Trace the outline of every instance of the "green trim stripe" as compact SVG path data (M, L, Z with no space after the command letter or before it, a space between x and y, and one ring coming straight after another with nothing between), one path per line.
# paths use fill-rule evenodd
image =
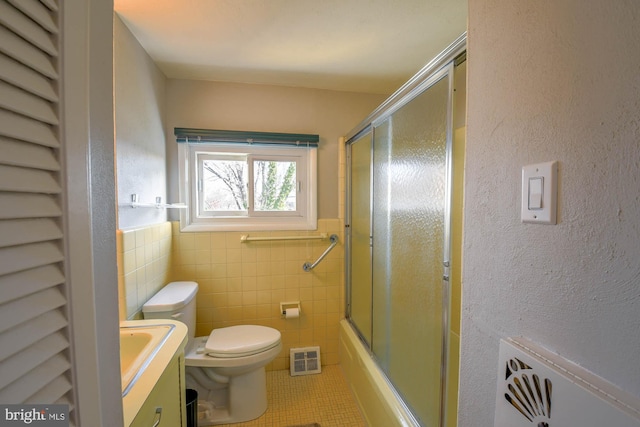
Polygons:
M229 130L216 130L185 128L173 128L177 143L225 143L248 144L274 144L299 145L317 147L319 140L319 135L307 134L280 133L262 132L235 131Z

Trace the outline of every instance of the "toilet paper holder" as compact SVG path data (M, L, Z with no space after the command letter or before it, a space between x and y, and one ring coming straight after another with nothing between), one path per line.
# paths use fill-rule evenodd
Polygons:
M280 302L280 311L283 316L286 314L286 309L297 308L299 312L300 314L301 312L301 308L300 301L292 301L288 302Z

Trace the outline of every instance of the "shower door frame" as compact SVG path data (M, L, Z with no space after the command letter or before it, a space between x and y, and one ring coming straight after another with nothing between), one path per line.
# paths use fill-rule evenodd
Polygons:
M346 287L345 298L345 316L374 360L378 364L372 350L373 330L367 332L372 342L367 342L362 333L351 320L351 210L351 191L352 187L351 166L351 146L370 133L371 147L371 170L373 170L373 153L375 138L375 127L449 74L449 86L446 140L446 186L444 216L443 256L442 331L442 344L440 387L440 427L444 427L446 423L447 383L447 367L449 348L450 284L451 230L452 169L453 119L453 95L454 71L458 58L466 58L466 31L392 95L364 120L345 136L346 161L345 204L345 280ZM404 403L402 398L384 371L380 369L386 381L408 413L412 414L411 410ZM373 226L373 181L370 185L370 230ZM373 241L370 245L370 257L372 257ZM414 425L419 426L418 421L414 418ZM374 329L372 320L370 329Z

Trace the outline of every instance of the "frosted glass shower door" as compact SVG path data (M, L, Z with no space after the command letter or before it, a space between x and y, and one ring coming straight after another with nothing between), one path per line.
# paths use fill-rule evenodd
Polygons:
M371 147L372 137L371 133L367 133L350 145L350 185L351 189L350 212L351 216L350 235L349 274L350 291L349 308L351 321L367 344L371 346L371 305L372 301L371 276L371 170Z
M440 426L443 396L444 340L444 307L447 302L443 276L446 272L442 263L448 259L449 167L451 104L451 69L425 82L426 89L387 117L374 124L373 153L373 249L372 253L373 277L373 322L372 349L382 368L421 424L427 426Z

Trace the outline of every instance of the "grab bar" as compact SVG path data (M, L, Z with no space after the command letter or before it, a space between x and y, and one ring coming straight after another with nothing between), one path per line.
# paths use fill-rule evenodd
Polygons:
M320 263L329 252L337 245L338 241L338 237L335 233L330 236L330 240L331 244L313 264L307 262L303 264L303 270L307 272L311 271L312 269L316 267L318 263Z
M328 234L322 233L319 235L311 236L313 235L305 236L278 236L256 237L251 237L248 235L243 235L239 238L241 243L245 243L255 241L267 241L290 240L309 240L326 239Z

